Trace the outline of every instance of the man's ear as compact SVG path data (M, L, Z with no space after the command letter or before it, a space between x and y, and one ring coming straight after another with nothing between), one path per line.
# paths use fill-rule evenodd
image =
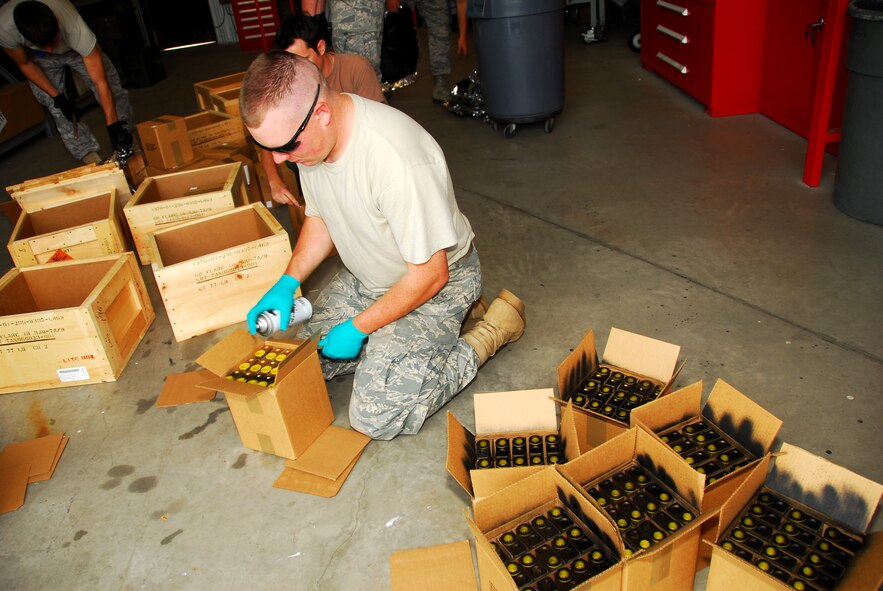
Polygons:
M316 52L321 56L325 54L327 50L327 46L325 40L321 39L317 42L316 47Z

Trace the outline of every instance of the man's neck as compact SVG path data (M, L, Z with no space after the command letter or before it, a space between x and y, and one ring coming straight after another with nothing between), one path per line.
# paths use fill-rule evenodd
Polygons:
M337 139L334 146L325 159L325 162L332 163L337 161L345 152L352 135L354 127L354 103L350 96L341 94L337 94L334 98L335 105L333 111L335 119L336 133L335 135Z

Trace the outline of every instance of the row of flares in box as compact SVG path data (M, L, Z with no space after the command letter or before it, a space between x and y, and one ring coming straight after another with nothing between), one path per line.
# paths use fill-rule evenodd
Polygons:
M583 485L589 494L612 519L619 529L625 544L627 558L651 547L683 528L695 519L693 511L667 486L635 462L628 467L600 480Z
M717 428L699 418L686 424L660 433L660 438L698 472L706 475L706 486L754 460L754 456Z
M862 545L862 536L849 533L831 523L818 513L768 489L762 488L728 529L721 543L723 548L798 590L815 591L834 589L852 557Z
M565 459L559 436L555 434L540 435L535 433L527 436L500 437L494 438L478 438L475 442L475 469L518 467L562 463Z
M574 405L597 413L628 425L631 410L641 405L656 399L662 391L664 384L639 376L630 374L611 366L601 365L577 391L571 394L570 399Z
M597 539L574 519L564 507L556 506L547 512L524 521L490 541L492 545L504 563L508 572L522 591L566 591L612 566L614 562Z
M256 350L251 356L243 360L227 375L225 379L267 387L274 383L281 363L291 354L292 350L280 347L275 347L271 345L266 345L260 349Z

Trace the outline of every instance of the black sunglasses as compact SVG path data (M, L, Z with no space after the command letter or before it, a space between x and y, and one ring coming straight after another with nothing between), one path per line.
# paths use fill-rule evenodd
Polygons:
M316 94L309 110L304 120L290 140L282 146L276 147L267 147L252 139L258 147L268 151L286 154L295 151L299 146L301 142L297 139L307 126L311 118L319 97L321 85L317 84Z

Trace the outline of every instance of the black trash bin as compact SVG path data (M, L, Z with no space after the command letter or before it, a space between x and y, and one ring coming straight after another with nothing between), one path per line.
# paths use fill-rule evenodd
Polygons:
M837 169L834 187L834 202L837 208L851 217L883 225L883 109L879 106L883 93L883 0L853 0L849 6L852 24L846 63L849 72Z
M473 20L473 32L478 58L482 92L487 115L496 123L506 124L502 133L508 138L515 136L517 124L544 121L546 133L551 132L554 125L554 115L562 110L564 101L564 57L563 34L565 0L468 0L467 16Z

